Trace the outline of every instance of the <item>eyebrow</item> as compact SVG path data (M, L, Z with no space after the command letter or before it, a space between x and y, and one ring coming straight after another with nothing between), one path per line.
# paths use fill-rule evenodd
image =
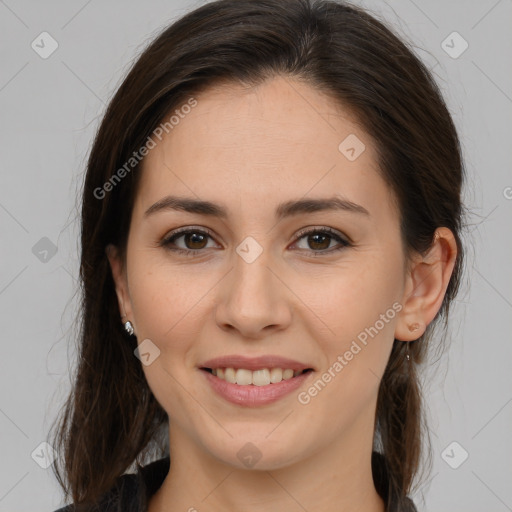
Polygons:
M362 206L346 199L335 196L336 197L316 199L312 198L287 201L278 205L275 212L276 219L280 220L284 218L307 213L311 213L323 211L342 211L370 216L369 211ZM176 196L168 195L155 203L145 211L144 217L150 216L158 212L175 210L180 211L225 219L228 219L228 210L221 205L208 201Z

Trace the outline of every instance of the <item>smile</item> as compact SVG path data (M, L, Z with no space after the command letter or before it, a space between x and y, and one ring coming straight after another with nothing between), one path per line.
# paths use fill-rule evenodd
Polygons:
M218 378L232 384L236 384L240 386L254 385L255 386L264 386L272 384L277 384L285 380L289 380L302 374L311 371L311 369L299 370L276 368L264 368L253 371L248 369L241 368L237 369L229 367L227 368L202 368Z
M255 370L253 371L241 368L237 369L230 368L217 368L213 369L201 368L200 374L204 376L210 389L218 396L229 402L238 406L252 408L267 405L283 399L291 394L304 384L305 380L315 373L311 369L301 370L284 369L278 368ZM271 374L274 381L271 383ZM231 382L226 379L235 380Z

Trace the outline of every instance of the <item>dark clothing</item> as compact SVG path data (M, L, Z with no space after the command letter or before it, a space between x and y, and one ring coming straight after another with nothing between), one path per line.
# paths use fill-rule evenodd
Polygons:
M98 505L94 507L68 505L54 512L147 512L148 503L151 496L155 494L163 482L169 470L170 464L169 456L157 460L143 467L136 474L124 474L118 478L114 487L102 497ZM389 495L389 488L388 475L385 465L385 458L375 451L372 456L372 466L374 482L377 491L387 505L386 512L418 512L410 498L399 499Z

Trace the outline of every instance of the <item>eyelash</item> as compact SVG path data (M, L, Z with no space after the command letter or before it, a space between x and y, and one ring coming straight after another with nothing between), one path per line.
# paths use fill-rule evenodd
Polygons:
M326 234L340 243L340 246L336 248L317 251L305 250L313 256L321 256L327 254L331 254L351 246L352 244L347 240L341 237L337 232L330 228L326 227L320 228L307 228L299 232L295 243L308 235L315 234ZM168 250L182 254L186 256L199 256L205 249L198 249L194 250L171 247L171 244L184 235L192 233L210 236L213 239L213 235L209 231L202 229L197 229L185 228L173 232L162 240L160 244Z

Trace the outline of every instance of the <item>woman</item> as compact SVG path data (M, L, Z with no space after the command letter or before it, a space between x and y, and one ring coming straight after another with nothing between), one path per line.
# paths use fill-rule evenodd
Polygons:
M360 9L339 2L304 0L221 0L201 6L167 28L139 57L110 103L91 150L83 192L81 270L83 306L80 354L73 390L62 413L54 439L63 459L56 464L56 476L73 504L62 510L204 511L415 511L409 495L418 470L424 443L418 365L424 361L435 324L446 319L459 284L463 258L461 189L464 175L457 134L439 90L423 65L389 29Z

